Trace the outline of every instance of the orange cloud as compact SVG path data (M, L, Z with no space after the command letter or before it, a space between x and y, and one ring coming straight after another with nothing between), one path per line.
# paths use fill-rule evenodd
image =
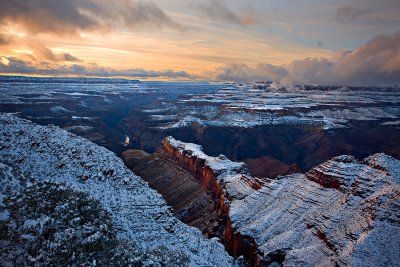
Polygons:
M80 60L76 57L67 52L56 53L51 49L47 47L40 41L36 39L25 36L11 35L13 34L0 34L0 44L2 48L2 52L16 53L20 54L19 57L28 57L32 60L45 60L55 62L63 61L68 62L79 62Z

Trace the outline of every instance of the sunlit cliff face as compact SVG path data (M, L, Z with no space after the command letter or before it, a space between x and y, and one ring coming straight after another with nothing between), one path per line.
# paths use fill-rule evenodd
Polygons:
M306 3L256 0L244 1L209 0L200 2L192 0L185 1L167 0L150 1L134 0L108 1L104 0L52 1L0 0L0 74L11 74L62 76L87 76L122 77L157 80L211 80L226 81L273 80L286 83L333 83L338 80L351 84L362 84L365 78L367 84L385 84L398 82L400 69L399 48L400 5L395 0L375 1L348 1L334 0L327 4L312 0Z

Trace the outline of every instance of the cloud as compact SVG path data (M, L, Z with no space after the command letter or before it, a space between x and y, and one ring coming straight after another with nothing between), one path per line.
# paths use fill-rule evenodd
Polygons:
M69 53L55 53L49 48L43 45L43 44L32 39L27 42L29 49L33 50L35 56L39 58L41 60L46 60L54 62L64 61L71 62L78 62L81 60L78 58L73 56Z
M23 60L12 57L1 57L0 64L0 73L30 74L31 75L51 75L60 76L64 75L85 76L114 77L150 78L160 78L183 79L195 79L199 77L188 73L184 71L164 70L160 71L146 70L140 68L121 70L117 70L110 68L103 67L95 65L86 66L82 64L62 65L46 61L36 62Z
M294 82L328 84L350 84L358 85L381 84L400 84L400 31L392 35L381 35L374 38L365 44L351 51L344 51L336 53L332 59L307 59L293 62L287 67L290 75L287 79Z
M80 59L76 57L71 55L72 54L67 53L63 53L61 54L61 58L63 61L76 62L81 61Z
M3 34L0 33L0 46L3 45L9 44L10 41L8 37Z
M214 76L215 80L232 81L246 81L269 80L280 80L288 74L286 68L274 66L270 64L259 64L255 66L249 66L245 64L230 64L223 67L218 68Z
M48 0L0 0L0 23L16 23L24 27L24 29L32 33L51 33L59 35L70 33L76 33L80 31L107 30L120 27L128 29L140 29L143 27L164 28L172 28L179 31L185 31L186 27L176 22L170 17L152 1L137 0L139 1L127 0L112 1L106 0L64 0L60 1Z
M297 60L292 62L288 65L279 67L267 64L260 64L253 67L245 65L230 65L217 69L215 77L219 80L250 81L259 80L272 80L283 83L308 84L312 83L326 85L375 85L400 84L400 31L392 35L381 35L374 38L365 44L351 51L342 51L337 53L331 58L307 58L303 60Z
M194 7L202 13L202 14L215 21L220 21L229 23L236 24L243 26L248 26L256 23L257 19L254 11L250 8L244 9L238 14L231 10L228 6L224 0L210 0L206 3L198 5Z
M159 78L164 77L174 79L194 79L205 78L222 81L246 81L271 80L282 83L301 84L341 85L377 85L400 84L400 32L390 35L383 35L377 36L361 46L352 50L338 52L329 58L308 58L301 60L296 60L285 66L277 66L269 64L259 64L252 66L244 64L231 64L217 68L215 72L206 77L199 77L183 71L167 70L158 71L146 70L140 68L117 70L83 62L68 53L57 53L39 43L29 44L34 54L26 55L22 58L8 57L2 57L0 61L0 73L16 73L50 75L76 75L112 77L117 76L122 76L138 78Z
M74 56L69 53L63 52L65 53L57 53L52 50L44 45L41 41L34 38L28 37L26 36L22 37L18 36L14 36L10 34L0 34L0 44L2 47L2 51L4 54L7 50L9 52L18 47L18 49L26 50L29 53L24 56L28 56L31 58L35 58L35 60L44 60L56 62L64 61L71 62L80 62L81 60Z
M336 14L334 18L334 20L340 23L346 24L354 22L359 18L368 17L374 13L373 10L369 9L364 9L352 6L342 6L336 10Z

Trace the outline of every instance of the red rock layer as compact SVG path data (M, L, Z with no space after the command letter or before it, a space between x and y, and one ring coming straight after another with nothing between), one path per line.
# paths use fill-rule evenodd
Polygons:
M315 182L326 188L332 188L340 191L344 191L346 186L346 180L348 175L342 173L342 168L338 165L347 163L349 164L358 162L354 157L345 155L336 157L329 161L323 163L306 173L306 177L310 180Z
M310 180L315 182L326 188L331 188L336 189L340 191L341 190L341 186L339 178L335 176L326 174L319 169L313 169L306 173L306 177Z
M252 266L259 266L264 265L258 253L258 248L255 241L250 237L241 235L240 233L234 231L229 216L229 204L224 200L229 198L224 191L224 184L217 179L218 174L213 171L208 165L207 167L205 160L192 155L176 148L165 139L162 143L161 151L164 155L173 160L181 167L185 169L191 173L211 195L214 204L214 208L218 213L225 225L224 235L222 240L230 253L234 256L238 256L243 255L246 261ZM248 179L244 175L240 178L245 180L252 189L259 190L262 186L262 182L257 179Z

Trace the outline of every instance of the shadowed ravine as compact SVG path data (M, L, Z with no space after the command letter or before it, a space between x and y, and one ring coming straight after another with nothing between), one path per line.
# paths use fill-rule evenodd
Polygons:
M158 191L172 208L174 215L183 222L189 225L196 227L201 230L203 234L210 238L221 235L218 222L219 218L217 212L214 210L212 200L209 194L189 172L176 165L172 160L167 157L163 156L162 149L153 154L149 154L141 150L127 150L122 155L126 165L137 174L141 176L144 180L148 182L150 186Z

